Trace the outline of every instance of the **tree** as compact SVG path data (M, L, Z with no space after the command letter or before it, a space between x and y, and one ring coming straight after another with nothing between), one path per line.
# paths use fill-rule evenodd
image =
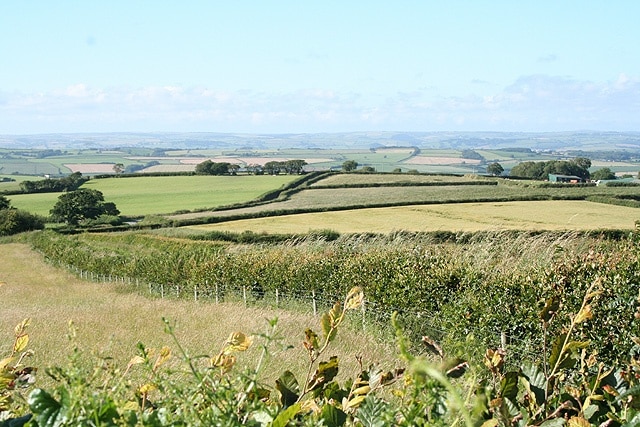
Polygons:
M272 175L278 175L284 167L284 166L283 162L275 161L270 161L266 163L265 164L263 169L265 174Z
M487 166L486 171L490 174L494 176L498 176L502 174L504 171L504 169L500 163L494 162Z
M288 160L284 162L284 167L288 174L301 174L305 171L303 169L306 164L307 166L307 161L300 159L296 159L292 160Z
M115 165L114 163L113 169L116 174L120 174L124 172L125 171L125 167L123 163L116 163Z
M591 179L596 180L609 180L616 179L616 175L615 174L611 169L607 167L603 167L603 168L597 170L591 174Z
M351 172L356 170L358 166L358 164L356 161L352 160L348 160L342 163L342 170L346 172Z
M11 207L10 202L4 195L0 195L0 210L8 209Z
M92 189L81 189L65 193L59 196L58 200L50 212L53 219L59 221L72 225L78 225L80 221L87 219L95 219L104 214L111 215L119 215L120 212L112 202L105 203L102 192Z

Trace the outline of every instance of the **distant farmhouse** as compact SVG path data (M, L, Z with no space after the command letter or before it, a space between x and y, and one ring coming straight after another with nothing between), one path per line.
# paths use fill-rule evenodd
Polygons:
M564 183L581 183L585 182L585 180L579 176L552 174L550 172L548 176L549 182Z

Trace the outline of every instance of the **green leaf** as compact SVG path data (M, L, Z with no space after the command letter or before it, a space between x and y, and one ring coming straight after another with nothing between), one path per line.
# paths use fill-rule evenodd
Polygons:
M501 396L515 402L518 392L518 382L519 374L516 372L507 372L501 381L500 390Z
M285 370L281 375L276 381L276 389L280 392L281 396L281 404L286 408L294 404L298 400L300 391L299 385L295 376L291 371Z
M8 419L4 421L0 422L0 427L22 427L32 418L32 414L28 414L21 417Z
M271 427L286 427L293 418L301 411L302 407L302 403L297 403L290 406L278 414L271 424Z
M334 406L329 404L325 404L322 409L321 417L327 427L339 427L344 425L347 419L347 414L338 408Z
M356 412L358 418L364 427L381 427L385 426L385 422L382 417L387 408L388 404L383 400L369 393Z
M552 368L558 363L560 358L565 358L568 356L565 347L564 349L564 344L567 338L567 333L563 333L558 335L554 341L549 358L549 364Z
M521 368L522 375L527 379L531 391L535 396L537 405L542 405L545 401L545 393L547 386L547 381L545 375L539 368L539 367L529 362L524 362Z
M28 396L28 402L30 410L33 412L34 418L38 426L43 427L56 427L64 424L64 416L62 413L62 405L55 398L45 391L41 389L36 389Z
M564 425L566 421L562 418L555 418L546 421L541 424L540 427L560 427Z
M556 298L550 298L545 301L544 306L540 313L540 318L544 321L542 322L548 323L553 317L557 312L560 306L560 300Z

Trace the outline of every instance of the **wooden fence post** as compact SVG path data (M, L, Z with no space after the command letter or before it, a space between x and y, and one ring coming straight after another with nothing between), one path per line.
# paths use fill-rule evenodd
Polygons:
M245 306L247 305L247 300L246 289L246 285L243 285L243 298Z
M314 288L312 291L312 302L313 312L314 316L317 316L317 306L315 290Z
M279 291L277 287L275 291L276 307L280 306L279 305Z
M367 330L366 329L366 312L365 303L365 299L363 298L361 306L362 319L362 323L363 331Z

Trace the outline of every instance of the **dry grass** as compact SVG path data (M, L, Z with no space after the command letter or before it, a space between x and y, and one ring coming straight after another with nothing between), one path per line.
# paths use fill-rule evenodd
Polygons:
M582 201L537 201L532 202L470 203L424 205L301 214L276 217L250 219L195 226L188 228L202 230L220 230L236 232L246 231L274 233L305 233L311 230L331 229L341 233L361 233L365 232L388 233L395 231L460 231L469 232L487 230L580 230L603 229L632 229L635 221L640 215L637 209Z
M0 356L6 355L10 349L13 328L24 318L31 318L30 334L31 340L30 346L35 352L31 364L40 367L65 365L72 349L68 339L68 324L71 320L77 329L77 341L82 348L113 357L114 362L124 367L136 351L136 343L140 341L149 347L174 346L170 336L164 333L162 317L166 317L176 324L176 333L181 344L193 355L215 355L231 332L239 330L249 334L266 332L268 319L278 318L278 335L283 337L281 344L295 347L284 352L279 345L271 348L274 356L264 373L270 384L285 369L291 370L299 377L303 376L306 357L301 346L304 328L310 327L319 332L319 319L313 316L289 311L261 308L246 308L240 304L222 304L155 299L151 300L138 295L119 292L113 285L87 282L47 264L25 244L2 244L3 261L0 265L0 299L2 303L2 315L0 319ZM330 354L337 354L343 362L342 374L352 376L356 368L355 355L363 355L365 362L381 361L385 364L394 364L394 350L388 345L376 342L375 338L360 331L343 329L338 336L338 341ZM245 355L239 356L239 363L252 366L257 359L259 348L258 344ZM47 381L43 374L39 381Z

